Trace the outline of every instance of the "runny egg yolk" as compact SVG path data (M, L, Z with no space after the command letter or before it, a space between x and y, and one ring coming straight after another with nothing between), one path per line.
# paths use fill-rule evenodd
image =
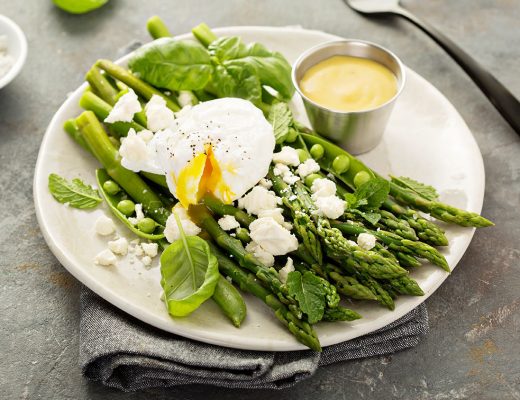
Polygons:
M206 193L212 194L227 204L231 203L234 194L224 180L222 174L222 170L214 153L211 144L206 144L204 153L199 154L189 161L179 174L177 178L172 174L172 178L176 183L176 196L184 208L188 208L190 204L197 204Z

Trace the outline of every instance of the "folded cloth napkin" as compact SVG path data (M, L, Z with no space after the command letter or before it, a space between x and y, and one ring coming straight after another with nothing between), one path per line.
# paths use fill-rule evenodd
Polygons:
M313 375L318 367L341 361L391 353L417 345L421 338L428 330L428 316L426 308L423 304L386 327L365 336L324 348L322 354L311 351L273 352L249 351L226 348L194 341L159 330L143 323L121 311L84 287L81 294L80 345L80 363L84 374L89 380L99 381L108 386L128 391L188 384L208 384L230 388L269 389L279 389L289 387Z

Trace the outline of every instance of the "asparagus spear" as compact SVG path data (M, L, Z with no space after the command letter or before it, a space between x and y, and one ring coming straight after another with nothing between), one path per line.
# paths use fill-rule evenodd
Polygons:
M156 39L164 37L170 37L172 36L167 27L161 18L157 16L153 16L147 20L146 26L149 33L153 39Z
M226 257L219 247L210 241L208 243L212 252L217 258L219 265L219 269L224 275L228 276L239 286L242 291L248 292L260 299L268 306L275 311L276 316L301 343L316 351L321 351L319 340L311 325L304 321L297 319L281 301L271 292L259 283L256 276L243 270L233 262L230 258Z
M398 216L409 223L409 224L415 231L420 240L432 245L441 246L448 246L448 241L444 233L436 224L421 217L416 211L408 209L400 205L392 199L389 198L384 202L382 207Z
M109 105L113 106L117 102L118 94L118 90L116 90L108 80L104 74L102 74L99 68L94 65L87 73L85 77L90 86L98 93L101 98L106 101Z
M141 203L146 214L160 224L166 226L166 221L171 214L169 210L164 207L161 200L142 179L139 175L121 166L119 153L110 141L108 136L93 112L89 111L85 111L76 119L76 123L88 146L94 155L107 171L111 178L119 184L130 196L136 203Z
M95 65L103 70L108 74L114 78L121 81L141 96L146 100L150 100L153 95L161 96L166 102L167 107L175 112L180 110L179 106L170 98L152 86L138 78L130 72L122 67L115 64L108 60L101 59L97 61Z
M359 225L334 221L331 224L345 234L353 236L357 236L362 233L367 233L372 234L388 246L388 249L396 253L401 253L411 255L418 258L423 258L442 268L450 273L450 269L443 255L433 247L425 243L401 238L401 237L390 232L380 230L378 231L371 231Z
M207 194L203 197L202 201L211 211L214 215L215 214L219 216L230 215L234 216L237 221L243 226L248 227L255 219L254 217L239 209L230 204L225 204L220 200L211 194Z
M417 282L408 276L404 276L390 280L388 280L388 284L396 291L400 294L410 295L415 296L423 296L424 292L417 283Z

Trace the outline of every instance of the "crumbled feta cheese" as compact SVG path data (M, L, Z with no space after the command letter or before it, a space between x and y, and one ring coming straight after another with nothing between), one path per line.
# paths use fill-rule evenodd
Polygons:
M292 229L292 224L285 222L283 215L283 209L279 208L276 208L272 209L259 211L261 212L258 215L259 218L264 218L269 217L273 219L278 223L288 230Z
M178 102L181 107L182 108L186 106L192 106L193 104L193 99L192 94L188 91L179 91L179 93L177 97Z
M358 246L357 243L351 240L347 240L347 243L352 246Z
M219 219L218 222L219 226L224 230L227 231L240 227L240 225L233 215L226 215L225 216Z
M376 244L376 238L374 235L367 233L360 233L357 239L357 242L358 246L365 250L371 250Z
M268 252L264 250L261 246L254 242L249 242L245 248L245 250L252 254L254 257L258 259L261 263L267 267L272 267L274 264L274 256Z
M271 183L273 182L268 179L264 178L262 178L259 182L258 184L263 187L267 189L269 189L271 188L273 184Z
M317 197L315 200L315 204L317 208L318 215L321 215L331 219L336 219L340 217L344 213L346 202L336 196L327 196L325 197Z
M285 266L281 268L278 272L280 281L285 284L287 282L287 278L289 273L295 271L294 266L293 260L289 257L288 256Z
M138 137L139 137L146 143L148 143L154 136L153 132L147 129L144 129L138 132L137 133Z
M112 109L107 117L104 122L109 123L120 122L118 121L127 122L131 122L135 113L140 112L142 108L137 96L132 89L128 89L128 92L121 96Z
M142 256L143 254L143 249L141 245L136 245L133 250L136 256Z
M96 220L95 225L95 229L97 234L104 236L109 235L115 232L115 226L113 220L105 215L102 215Z
M320 197L325 197L332 196L336 194L336 184L332 181L328 179L324 178L319 178L314 180L311 187L311 191L313 192L313 199Z
M143 138L136 134L135 129L130 128L126 137L121 139L121 145L119 149L119 152L122 158L121 163L124 167L135 172L139 172L141 166L147 162L150 156L147 145Z
M158 255L158 244L156 243L142 243L141 246L145 255L150 257L152 258Z
M296 167L300 164L299 156L297 152L294 148L287 146L283 146L280 152L273 154L273 162Z
M122 237L116 240L108 242L108 247L113 253L121 255L126 255L128 251L128 243L127 239Z
M142 256L141 262L142 262L145 267L146 265L146 267L151 265L152 261L151 257L149 256L144 256L143 258Z
M273 172L276 177L277 176L284 175L291 172L288 166L280 163L276 163L273 169Z
M238 204L239 208L246 209L248 213L256 215L263 210L273 209L279 204L281 204L281 199L275 195L275 193L261 186L255 186L250 192L238 200Z
M264 217L253 221L250 225L250 235L251 239L272 255L283 255L295 250L298 248L298 240L290 231L283 227L270 217Z
M187 213L186 209L178 202L173 208L173 212L179 217L182 227L186 236L195 236L199 234L201 230L196 224L192 222ZM180 238L180 233L178 225L174 215L172 213L167 220L166 225L164 230L164 234L167 240L172 243Z
M136 218L137 223L143 219L145 218L145 216L142 210L143 208L142 204L138 203L136 204L135 205L135 211L136 215L135 220Z
M95 263L98 265L106 266L115 265L117 261L117 257L113 254L111 250L107 249L106 249L98 253L95 257Z
M154 132L161 130L166 129L172 126L174 122L175 117L173 111L169 109L166 105L166 101L162 97L157 95L153 95L149 102L145 106L145 111L147 119L147 125L148 129Z
M300 180L300 178L292 173L293 172L290 172L283 175L283 181L289 185L293 185L296 182Z
M298 173L302 178L307 176L313 173L319 172L320 170L320 166L314 159L310 158L303 163L299 165L297 171Z

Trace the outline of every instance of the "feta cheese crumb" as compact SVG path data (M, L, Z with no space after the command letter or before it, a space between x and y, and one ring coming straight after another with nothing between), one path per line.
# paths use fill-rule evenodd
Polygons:
M173 211L179 218L181 222L182 227L184 231L187 236L195 236L199 234L201 230L196 224L192 222L187 213L186 209L179 203L174 206ZM167 240L172 243L180 238L180 232L174 215L172 213L167 220L166 225L164 230L164 234Z
M285 222L283 215L283 209L281 208L273 208L275 209L266 210L262 210L258 215L259 218L264 218L269 217L273 219L279 224L283 226L285 228L289 230L292 229L292 224Z
M300 176L302 178L307 176L313 173L321 171L320 170L320 166L314 159L310 158L303 163L299 165L297 171Z
M105 215L101 215L96 221L95 226L96 233L100 235L105 236L109 235L115 232L115 226L113 220Z
M274 165L273 172L275 176L285 175L286 173L290 173L290 170L288 166L284 164L278 163Z
M137 222L138 222L145 218L145 216L142 210L143 208L142 204L138 203L136 204L135 205L135 210L136 216L135 218Z
M287 282L287 278L289 273L295 271L293 261L289 256L285 265L285 266L281 268L278 272L280 281L285 284Z
M151 257L149 256L146 256L142 257L141 261L143 264L143 265L147 267L151 265L152 261Z
M145 255L150 257L152 258L158 255L158 244L156 243L142 243L141 246Z
M315 200L315 204L317 208L318 215L321 215L331 219L336 219L340 217L344 213L346 202L336 196L327 196L325 197L317 197Z
M296 182L300 180L300 178L292 173L293 172L290 172L283 175L283 181L289 185L293 185Z
M274 256L279 255L283 255L295 250L298 248L298 240L290 231L283 227L270 217L264 217L253 221L250 225L250 236L252 240L258 244L265 250Z
M126 255L128 251L128 243L127 239L122 237L116 240L108 242L108 247L113 253L121 255Z
M264 250L261 246L254 242L249 242L245 248L245 250L252 254L255 258L256 258L264 265L268 267L272 267L274 264L274 256L268 252Z
M145 106L145 112L147 119L147 128L153 132L156 132L160 130L166 129L173 125L175 117L173 111L169 109L166 105L166 101L162 97L157 95L153 95L149 102Z
M336 184L332 181L328 179L324 178L319 178L314 180L311 187L311 191L314 192L312 196L315 201L319 197L325 197L332 196L336 194Z
M136 256L142 256L143 254L143 249L141 245L136 245L134 248L134 252Z
M240 227L240 225L233 215L226 215L225 216L219 219L218 222L219 226L225 231L233 230L234 229Z
M188 91L179 91L179 93L177 97L178 102L181 107L182 108L186 106L192 106L193 104L193 98L190 92Z
M153 132L147 129L144 129L138 132L137 133L138 137L139 137L146 143L148 143L154 136Z
M376 238L374 235L367 233L360 233L357 239L357 242L358 246L365 250L371 250L376 244Z
M239 208L246 209L248 213L256 215L263 210L273 209L279 204L281 204L281 199L276 196L274 192L268 190L264 187L260 186L255 186L250 192L238 200L238 204Z
M297 152L294 148L287 146L283 146L280 152L273 154L273 159L272 159L274 163L279 163L292 166L297 167L300 163L299 157Z
M96 255L95 259L95 263L98 265L106 266L115 265L117 261L117 259L110 249L105 249Z
M269 189L271 188L273 184L271 183L273 182L268 179L264 178L262 178L259 182L258 184L263 187L267 189Z
M120 97L112 109L107 117L104 122L109 123L120 122L118 121L127 122L131 122L135 113L140 112L142 108L137 96L133 90L129 88L127 93Z
M126 137L121 140L121 145L119 149L119 152L122 158L121 163L124 167L135 172L139 172L142 165L146 164L149 158L149 153L147 145L144 139L135 133L135 129L130 128Z

